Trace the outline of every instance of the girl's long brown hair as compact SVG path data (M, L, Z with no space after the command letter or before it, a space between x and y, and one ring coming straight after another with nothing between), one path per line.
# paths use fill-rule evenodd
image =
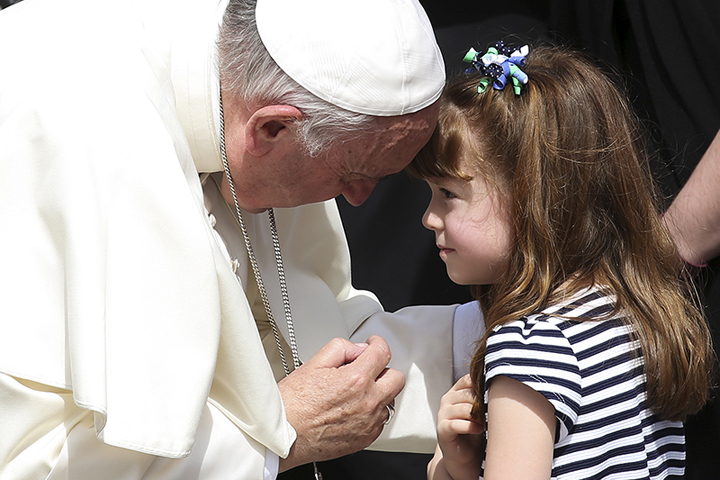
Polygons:
M599 285L617 297L614 314L621 313L632 327L641 346L647 379L648 405L659 417L678 421L700 409L708 398L714 367L711 336L690 284L680 273L684 267L673 241L659 220L658 191L652 180L638 122L622 93L609 78L581 54L554 47L540 47L530 52L524 69L530 80L517 97L510 88L477 92L478 75L458 79L446 88L438 126L431 140L409 167L412 173L423 178L444 177L468 178L475 173L491 177L509 193L516 237L507 272L497 284L476 288L485 314L486 333L478 345L471 367L477 401L475 415L482 413L484 355L487 335L494 327L539 311L588 285ZM470 151L477 161L476 172L460 172L460 156Z

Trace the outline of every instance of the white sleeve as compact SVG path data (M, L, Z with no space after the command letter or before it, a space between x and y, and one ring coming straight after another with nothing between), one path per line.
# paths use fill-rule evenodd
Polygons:
M108 480L185 480L190 478L200 480L221 479L254 480L260 478L275 480L277 470L271 458L266 461L265 448L245 435L209 402L201 420L191 454L185 458L175 459L148 455L130 450L109 446L97 440L92 422L78 425L70 431L57 462L46 480L88 480L97 478L98 471L102 471L102 478Z
M392 359L389 366L402 371L406 379L406 386L396 400L395 406L396 414L393 419L370 449L377 450L433 453L436 445L436 418L441 398L451 387L456 380L466 373L474 350L474 345L484 332L482 313L477 302L471 302L458 306L420 306L404 308L395 313L379 312L372 315L352 334L351 341L363 342L371 335L379 335L386 339L392 352Z
M378 335L386 339L391 349L392 359L389 366L403 372L406 380L405 387L395 401L395 415L378 439L370 448L376 450L433 453L436 443L436 417L441 398L453 384L453 349L452 345L453 317L456 306L428 306L408 307L393 313L379 312L370 316L351 337L351 341L364 342L370 335Z
M178 459L155 456L128 449L111 446L99 441L96 435L92 412L79 408L74 404L71 392L16 379L0 373L0 395L6 408L0 408L0 480L23 480L29 478L44 478L48 480L93 480L99 478L106 480L204 480L217 479L240 480L275 480L278 473L279 457L245 434L213 405L211 401L207 403L202 415L190 456Z

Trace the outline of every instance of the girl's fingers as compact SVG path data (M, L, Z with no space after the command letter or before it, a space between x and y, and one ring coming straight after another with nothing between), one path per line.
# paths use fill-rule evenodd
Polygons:
M467 374L462 377L454 384L453 389L461 390L462 389L472 389L472 382L471 378L469 374Z
M438 413L438 421L447 420L457 419L464 420L469 420L471 417L472 403L463 402L459 403L443 406Z
M474 400L474 394L469 376L467 376L461 378L442 398L441 403L450 404L464 402L472 403Z
M478 435L484 433L485 429L482 425L470 420L463 420L455 419L447 422L447 426L449 430L448 434L449 433L458 434L456 435L474 434Z

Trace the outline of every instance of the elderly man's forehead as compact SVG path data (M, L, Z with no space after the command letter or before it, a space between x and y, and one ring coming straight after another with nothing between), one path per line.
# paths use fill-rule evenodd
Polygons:
M374 117L373 122L371 124L375 131L375 135L393 131L402 133L404 135L412 136L414 133L424 135L428 129L432 132L437 123L440 107L440 101L437 101L429 106L417 112L398 116L382 117Z
M338 163L343 171L343 175L351 178L378 181L384 177L398 172L406 166L429 139L435 126L437 115L437 108L433 107L414 114L389 118L380 118L377 124L377 128L365 133L352 141L346 142L333 152L335 156L334 160Z

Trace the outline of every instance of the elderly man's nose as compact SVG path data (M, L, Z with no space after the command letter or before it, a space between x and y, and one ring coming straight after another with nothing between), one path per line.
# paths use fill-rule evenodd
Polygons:
M346 185L346 186L342 193L346 200L353 206L358 206L365 202L373 190L378 181L373 180L354 180Z

